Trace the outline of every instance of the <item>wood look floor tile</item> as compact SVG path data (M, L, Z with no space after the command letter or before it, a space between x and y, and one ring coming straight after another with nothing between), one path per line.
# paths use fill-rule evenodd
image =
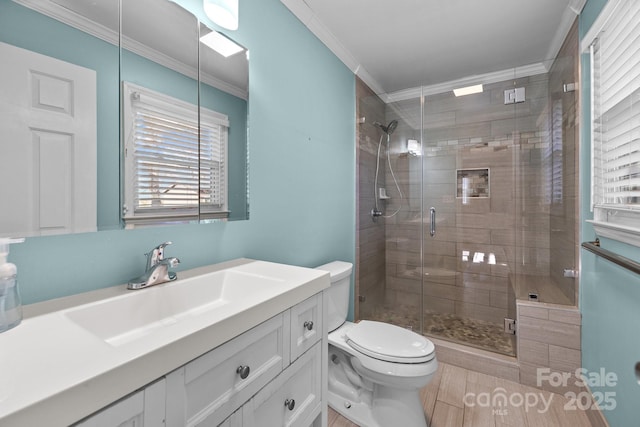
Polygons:
M441 380L437 400L462 409L464 405L463 401L465 393L467 377L467 370L456 366L445 364L442 369Z
M431 427L463 427L464 409L451 405L439 400L436 402L433 416L431 420Z
M591 423L585 411L574 408L569 400L562 395L553 393L500 378L439 362L439 368L429 384L419 392L429 427L558 427L562 426L581 427L590 427ZM328 427L359 427L329 408ZM495 404L499 399L493 400L496 395L504 395L507 399L507 406ZM475 400L482 392L485 399L482 403ZM491 404L486 404L488 396L491 400Z

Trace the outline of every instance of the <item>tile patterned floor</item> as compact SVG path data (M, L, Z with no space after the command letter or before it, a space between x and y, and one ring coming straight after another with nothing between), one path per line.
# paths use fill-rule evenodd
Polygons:
M432 313L425 313L424 318L424 334L430 335L467 345L511 356L515 356L515 335L505 334L503 325L497 325L493 323L473 319L465 318L452 314Z
M433 336L466 345L510 356L515 356L515 336L504 333L503 326L484 321L461 317L457 315L432 312L424 312L424 333L428 336ZM373 313L370 319L389 323L403 327L414 324L413 330L418 329L420 323L416 310L404 307L389 308L381 307Z
M585 411L573 408L570 401L563 396L451 365L440 363L436 377L420 392L429 427L565 427L591 427ZM359 427L329 408L328 427ZM501 396L507 396L506 404L500 406Z

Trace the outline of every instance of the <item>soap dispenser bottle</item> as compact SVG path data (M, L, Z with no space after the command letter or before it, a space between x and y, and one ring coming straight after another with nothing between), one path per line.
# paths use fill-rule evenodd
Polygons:
M17 269L15 265L7 261L7 257L9 253L9 244L23 242L25 239L12 239L0 238L0 333L4 332L18 325L22 319L22 312L21 301L17 285Z

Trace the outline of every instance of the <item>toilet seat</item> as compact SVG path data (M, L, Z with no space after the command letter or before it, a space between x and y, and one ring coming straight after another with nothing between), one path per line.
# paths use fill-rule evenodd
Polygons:
M397 362L383 360L383 355L372 353L375 356L370 356L356 349L353 343L349 343L347 336L351 329L355 328L358 324L349 322L345 322L340 328L328 334L328 340L330 345L345 352L349 356L354 367L359 366L364 369L356 369L361 376L366 368L367 372L365 376L372 381L394 387L406 388L417 384L418 388L422 388L425 377L433 375L436 370L438 365L435 351L433 351L431 356L426 358L426 362L415 363ZM378 333L378 339L382 335Z
M363 320L356 324L345 333L346 343L355 350L372 358L388 362L411 364L425 363L435 358L435 347L432 342L415 332L393 325L381 322Z

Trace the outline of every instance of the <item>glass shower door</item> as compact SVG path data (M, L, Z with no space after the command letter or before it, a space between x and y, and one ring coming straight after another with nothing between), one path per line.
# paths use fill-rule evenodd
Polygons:
M496 94L513 86L513 80L486 85L482 93L459 97L450 92L426 96L424 101L423 164L423 221L425 225L423 235L423 330L425 334L513 356L515 349L513 335L504 334L504 319L509 317L514 298L509 276L509 267L514 261L514 222L516 203L514 182L517 169L514 152L514 107L498 102Z

